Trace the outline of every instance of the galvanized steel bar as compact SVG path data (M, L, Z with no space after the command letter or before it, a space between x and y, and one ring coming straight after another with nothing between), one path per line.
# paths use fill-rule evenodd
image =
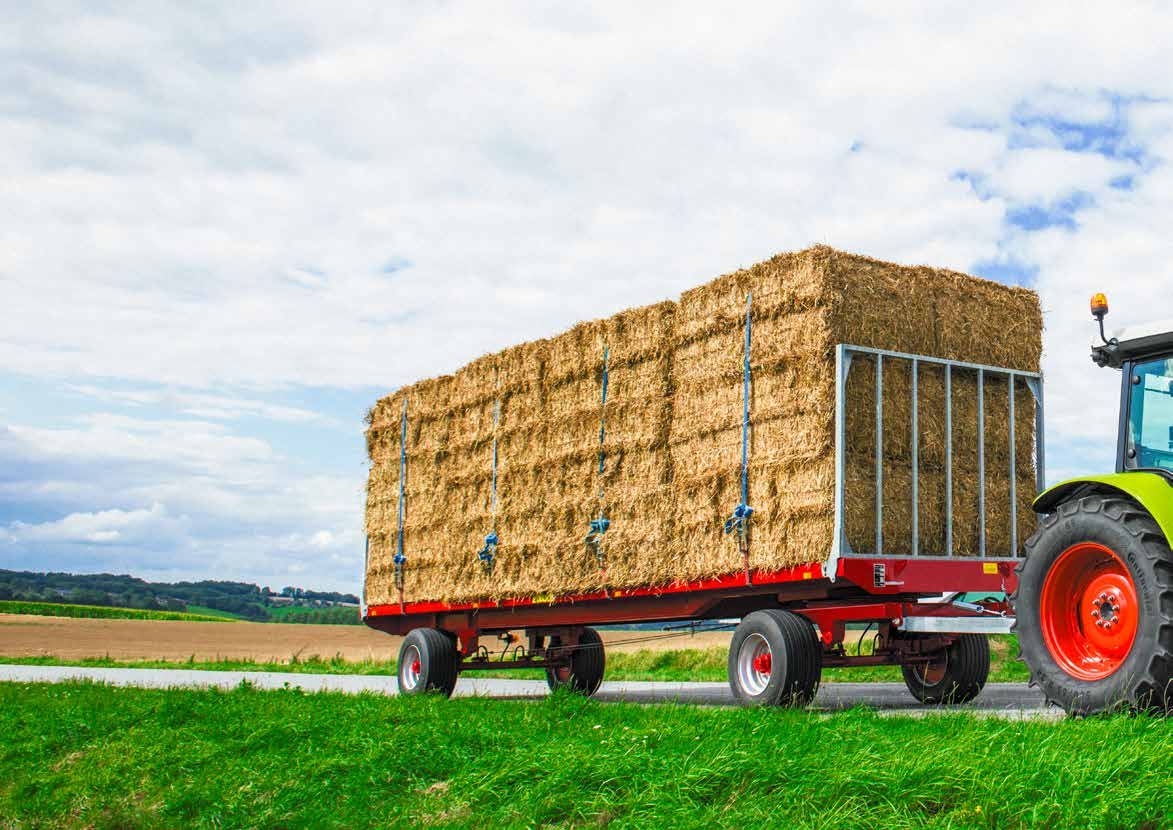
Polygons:
M875 554L878 556L883 554L883 355L876 353L875 358L875 393L876 397L875 410L876 445L875 450Z
M1015 408L1015 374L1011 371L1007 376L1009 428L1010 518L1010 552L1012 556L1017 554L1017 510L1015 441L1016 437Z
M979 369L977 375L978 439L978 462L979 478L978 482L979 520L979 555L984 557L986 553L985 479L985 446L984 391L985 369Z
M947 359L860 346L851 345L847 348L854 353L866 355L882 355L886 357L912 361L914 359L922 363L929 363L939 365L951 365L956 368L975 370L983 370L990 373L1003 374L1013 371L1018 377L1041 378L1041 373L1013 370L1002 367Z
M1039 493L1046 489L1045 464L1045 453L1044 396L1043 385L1040 379L1032 387L1035 399L1036 459L1036 488Z
M846 552L845 511L846 483L845 465L846 441L846 395L847 373L850 359L845 346L841 343L836 350L835 456L835 479L836 483L834 509L834 534L831 553L824 571L830 580L835 581L838 560Z
M918 384L919 366L918 361L915 357L911 363L911 464L912 468L911 485L911 517L912 521L911 534L911 544L913 557L919 555L919 438L918 409L919 393Z
M945 556L953 556L953 478L952 455L952 365L946 363L945 370L945 486L945 512L946 516L945 531Z

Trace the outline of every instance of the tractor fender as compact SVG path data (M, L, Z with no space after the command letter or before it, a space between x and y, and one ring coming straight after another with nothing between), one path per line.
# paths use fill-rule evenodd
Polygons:
M1167 542L1173 548L1173 486L1168 478L1156 473L1136 471L1072 479L1047 489L1034 500L1033 508L1036 513L1046 514L1054 512L1062 503L1094 494L1125 496L1138 504L1151 515L1163 532Z

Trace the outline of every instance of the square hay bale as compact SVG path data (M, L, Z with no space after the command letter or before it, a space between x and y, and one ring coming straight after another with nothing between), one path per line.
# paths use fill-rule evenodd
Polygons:
M729 572L736 542L722 534L722 522L740 501L741 370L747 293L753 294L752 314L749 503L755 510L751 525L751 565L773 569L825 560L832 542L834 485L834 350L838 342L1037 372L1041 353L1041 313L1035 293L938 269L898 266L821 247L783 255L686 292L679 301L675 360L678 376L672 423L672 463L677 475L678 515L692 519L679 523L672 555L690 563L687 579ZM885 550L891 554L909 553L911 544L911 365L889 360L884 379ZM847 516L850 538L861 544L874 524L875 387L867 360L857 360L849 376L847 433L849 437ZM919 379L920 486L918 503L923 553L943 537L944 372L922 364ZM953 379L955 549L969 553L977 537L964 522L977 518L966 497L976 491L976 399L976 377L959 371ZM985 391L988 549L1009 545L1008 415L1005 383L991 380ZM1032 530L1028 503L1033 495L1033 401L1023 387L1016 393L1017 455L1021 540ZM706 516L697 504L710 506Z
M404 395L409 405L405 599L462 601L664 585L740 571L745 566L735 540L723 534L723 524L740 501L745 297L753 291L749 447L750 567L769 570L825 560L832 542L834 491L835 345L844 343L1033 371L1040 365L1042 320L1035 293L939 269L900 266L820 247L779 256L690 290L679 299L580 324L563 334L486 356L451 375L414 384L377 403L370 416L367 527L370 538L367 602L398 602L391 583L398 505L399 415ZM990 377L985 382L986 544L990 554L1009 551L1009 515L1018 511L1020 543L1033 529L1030 501L1034 491L1034 401L1023 382L1015 389L1015 470L1010 469L1008 391L1005 381ZM885 552L898 556L911 548L911 363L885 360L882 464ZM854 361L847 388L847 534L852 547L869 552L874 545L876 441L874 363L862 356ZM921 363L918 373L919 544L923 553L943 553L945 534L944 370ZM958 555L975 555L979 547L976 372L953 372L953 542ZM486 575L476 555L493 524L492 453L494 435L498 448L496 530L501 540L493 573ZM583 540L599 508L612 524L602 540L603 567ZM601 403L603 347L609 348L607 403ZM599 475L599 416L605 415L603 473ZM1009 504L1010 476L1018 486L1018 504Z
M410 578L427 586L428 558L434 559L439 552L428 543L432 531L446 523L440 508L447 497L446 470L448 465L447 444L450 422L446 409L453 379L450 375L415 383L379 401L368 414L367 444L372 463L368 481L366 519L368 542L366 593L368 604L386 603L399 601L393 583L394 571L393 558L398 548L398 533L401 447L406 446L406 465L408 473L404 481L403 519L405 548L428 550L420 564L424 566ZM407 442L403 444L402 416L405 397L408 408Z
M674 303L664 303L626 311L607 319L584 323L548 341L548 361L543 376L546 428L544 445L509 453L508 463L527 471L525 487L501 505L502 556L513 560L507 593L561 593L571 584L578 590L596 590L623 579L636 546L630 539L638 533L654 541L669 536L672 518L670 510L648 510L655 495L662 495L670 480L666 445L670 414L670 336ZM604 537L604 570L585 541L590 522L601 510L613 525ZM608 389L605 407L602 400L604 347L607 351ZM601 416L605 416L603 472L599 474ZM638 515L640 529L630 527Z

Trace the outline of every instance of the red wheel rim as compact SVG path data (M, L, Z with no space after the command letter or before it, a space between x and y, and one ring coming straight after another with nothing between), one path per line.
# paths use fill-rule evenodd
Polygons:
M1093 681L1106 678L1120 668L1131 650L1136 635L1140 609L1134 582L1124 562L1111 550L1101 545L1089 542L1074 545L1063 552L1052 565L1043 585L1040 601L1040 622L1044 641L1052 657L1063 671L1077 679Z
M753 658L752 665L754 670L765 675L770 675L772 672L772 652L766 651Z

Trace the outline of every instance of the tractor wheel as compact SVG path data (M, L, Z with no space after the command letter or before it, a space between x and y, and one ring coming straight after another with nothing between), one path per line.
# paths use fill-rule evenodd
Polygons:
M796 706L808 704L816 693L821 676L822 648L811 622L796 613L777 609L767 609L751 613L742 620L731 639L728 661L729 683L735 697L745 706Z
M605 671L605 655L602 638L596 630L588 627L582 629L578 646L571 651L569 665L547 668L547 683L551 691L561 688L567 688L575 692L589 696L594 694L600 687ZM561 637L553 636L550 641L549 650L561 648Z
M1018 566L1018 588L1011 598L1016 614L1015 629L1033 685L1040 687L1049 702L1056 703L1072 714L1083 715L1120 709L1168 711L1173 703L1173 556L1161 529L1147 512L1124 498L1094 495L1062 504L1057 511L1043 518L1039 529L1025 544L1026 559Z
M458 671L458 656L454 639L446 633L434 628L417 628L408 633L400 649L398 661L398 682L400 694L417 695L429 692L439 692L447 697L452 695L456 682Z
M927 704L958 704L967 702L977 697L986 683L990 667L990 653L988 636L981 634L961 634L929 662L904 665L902 671L905 682L910 692L920 701Z

